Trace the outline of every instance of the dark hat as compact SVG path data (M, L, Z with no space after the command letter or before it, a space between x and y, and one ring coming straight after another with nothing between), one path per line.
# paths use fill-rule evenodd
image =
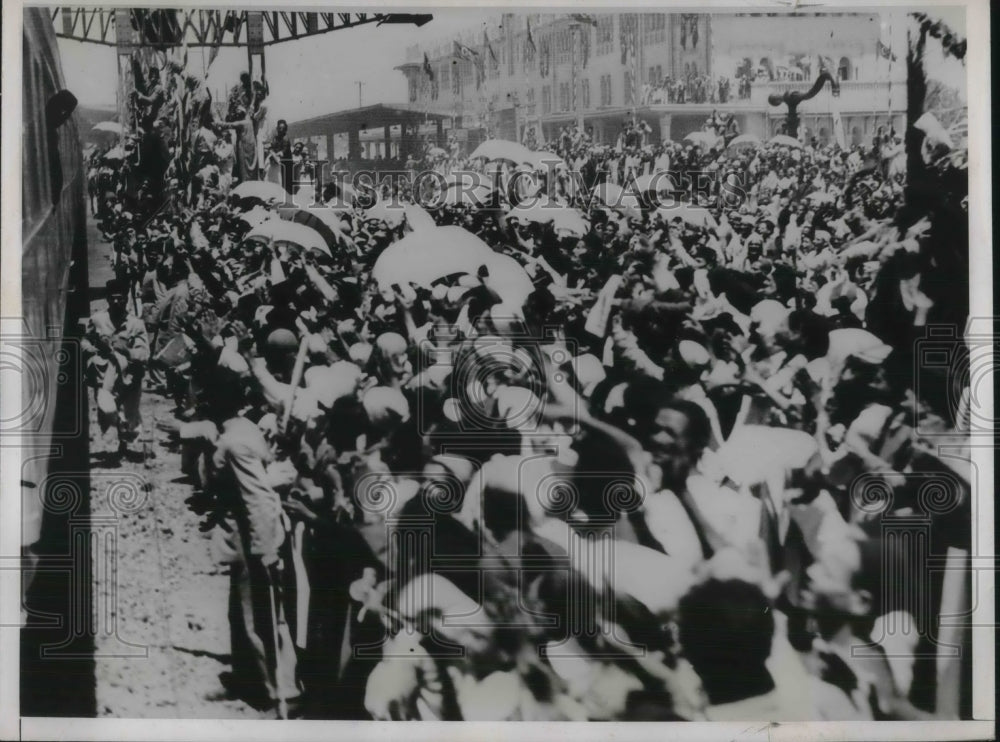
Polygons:
M721 329L729 332L734 335L742 335L743 331L735 321L731 312L722 312L714 317L702 321L702 326L707 330Z
M129 290L128 282L124 280L115 278L106 282L105 287L106 296L121 295L127 295Z

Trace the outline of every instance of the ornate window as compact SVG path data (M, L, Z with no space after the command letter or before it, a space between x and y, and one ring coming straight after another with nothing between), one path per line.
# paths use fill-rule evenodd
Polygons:
M843 57L839 60L837 74L839 80L845 81L853 79L853 66L849 58Z
M666 39L666 14L660 13L646 14L642 15L643 31L643 40L645 44L653 44L664 43Z
M603 15L597 17L596 42L596 56L602 56L611 53L614 43L613 39L614 17L610 15Z
M571 62L573 39L571 30L567 29L557 33L555 38L556 56L556 60L557 64L567 64Z
M600 76L600 106L610 106L612 103L612 89L611 76L608 74Z

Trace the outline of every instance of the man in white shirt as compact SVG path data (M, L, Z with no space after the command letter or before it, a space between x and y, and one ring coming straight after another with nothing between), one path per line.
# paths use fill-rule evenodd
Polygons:
M767 666L774 645L776 618L770 601L758 585L739 579L718 579L712 578L694 586L680 602L680 641L684 655L700 676L709 703L704 714L709 721L800 721L830 719L845 721L865 718L844 701L836 687L817 678L800 676L800 683L794 686L776 681Z

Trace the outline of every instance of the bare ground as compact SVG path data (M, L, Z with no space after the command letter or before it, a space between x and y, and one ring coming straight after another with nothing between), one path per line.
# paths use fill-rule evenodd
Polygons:
M117 464L109 456L118 446L113 432L106 441L100 435L92 394L90 404L91 517L109 517L116 538L110 563L95 559L93 588L96 605L107 607L106 620L99 620L95 647L97 716L138 718L266 718L266 714L227 694L219 676L229 670L228 597L228 572L213 562L210 535L199 530L201 519L185 504L194 489L181 478L180 451L170 449L166 433L156 427L159 421L171 419L172 401L144 392L142 406L143 422L152 433L154 458L144 462L139 455ZM91 296L95 295L111 275L110 249L92 223L88 225ZM104 307L103 299L92 301L91 312Z

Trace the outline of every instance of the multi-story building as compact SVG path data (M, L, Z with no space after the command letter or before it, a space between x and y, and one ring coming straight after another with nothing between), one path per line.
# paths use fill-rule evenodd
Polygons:
M868 139L878 126L890 124L902 132L906 106L905 28L903 16L871 13L624 13L620 14L505 14L489 20L475 29L431 48L411 46L400 69L408 80L410 107L450 117L452 130L471 143L489 134L501 138L520 139L529 127L551 141L566 124L587 126L596 140L611 143L617 138L624 120L632 115L646 122L658 138L678 141L701 126L714 109L734 113L741 131L767 137L779 132L786 108L768 104L770 94L808 90L823 65L840 80L840 97L834 97L828 87L798 107L803 133L828 142L837 135L835 114L839 114L847 144ZM455 41L479 54L459 56Z

